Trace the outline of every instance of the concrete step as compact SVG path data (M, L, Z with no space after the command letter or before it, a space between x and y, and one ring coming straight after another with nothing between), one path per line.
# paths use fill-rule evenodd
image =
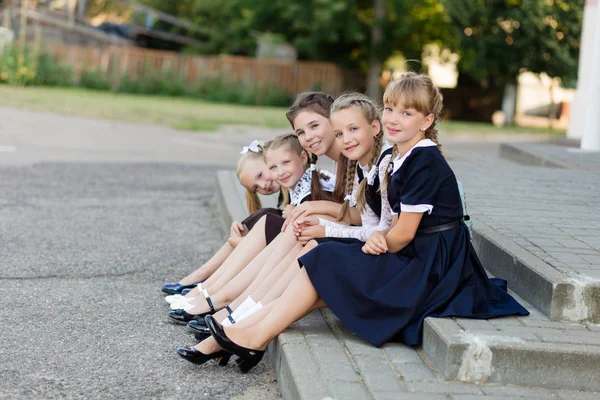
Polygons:
M492 274L508 280L510 289L519 295L553 321L568 321L577 322L581 321L600 322L600 279L596 279L582 275L569 274L559 270L516 243L514 240L500 233L477 218L474 217L472 243L483 265Z
M533 313L527 317L511 317L488 320L479 320L452 318L439 319L431 318L426 319L424 327L423 351L442 373L445 379L476 383L491 383L536 386L554 389L568 388L578 390L600 391L600 325L551 321L515 295Z

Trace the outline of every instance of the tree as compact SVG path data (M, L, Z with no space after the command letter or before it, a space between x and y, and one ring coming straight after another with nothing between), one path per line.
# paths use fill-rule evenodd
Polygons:
M449 40L447 20L440 0L183 0L175 2L167 2L160 0L143 0L144 4L189 20L194 23L212 30L208 43L201 51L207 53L219 53L254 54L256 47L256 37L258 33L270 33L278 35L297 49L299 58L305 60L329 61L346 68L368 71L372 88L369 92L375 100L380 98L378 80L383 62L394 53L401 53L407 58L421 59L422 48L429 42Z
M505 124L513 124L516 100L516 86L518 74L523 70L539 73L544 72L550 76L565 79L571 79L576 76L584 5L584 0L444 0L445 8L456 36L455 49L461 56L458 72L485 86L500 85L504 87L503 110L506 116Z

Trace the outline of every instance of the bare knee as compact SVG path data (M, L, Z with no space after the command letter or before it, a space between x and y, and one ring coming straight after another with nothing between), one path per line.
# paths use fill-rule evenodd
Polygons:
M306 252L307 251L308 251L317 247L318 243L316 240L312 239L313 240L308 241L304 248Z

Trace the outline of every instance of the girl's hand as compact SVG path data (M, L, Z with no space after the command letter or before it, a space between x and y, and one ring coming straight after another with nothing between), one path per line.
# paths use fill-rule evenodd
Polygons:
M384 233L379 231L376 231L371 234L369 238L365 244L362 248L362 251L367 254L375 255L379 255L384 253L388 251L388 248Z
M229 245L231 245L234 249L243 239L243 237L241 236L231 236L233 237L229 237L227 241Z
M303 245L304 245L309 241L316 238L321 238L325 237L325 227L319 225L310 226L302 229L299 236L296 236L297 241Z
M295 235L297 237L301 235L302 230L307 228L311 226L319 225L319 221L317 217L304 217L306 218L299 219L292 223L292 228Z
M284 226L286 226L304 216L308 216L316 213L315 211L314 203L310 201L301 204L295 208L287 220L285 221Z
M237 221L235 221L231 224L230 231L230 236L235 237L242 237L246 235L248 231L246 226L241 223Z
M288 204L289 205L286 205L282 213L282 216L287 220L288 218L293 212L296 207ZM281 231L285 230L286 225L285 224Z

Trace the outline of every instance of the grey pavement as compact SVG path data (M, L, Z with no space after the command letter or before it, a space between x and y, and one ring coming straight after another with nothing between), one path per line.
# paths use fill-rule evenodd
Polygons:
M500 155L505 158L513 160L523 164L582 170L591 172L600 173L600 157L597 152L580 150L579 145L579 141L569 140L555 140L545 143L503 143L500 149Z
M270 363L264 362L249 374L243 375L232 365L221 369L212 362L198 367L179 358L175 351L178 346L195 344L195 340L185 327L167 321L168 307L159 289L166 282L175 281L210 257L222 244L224 233L220 228L214 195L215 168L198 164L218 161L214 151L192 160L199 147L190 144L203 140L201 136L166 129L0 109L0 297L3 301L0 316L0 398L15 399L62 398L196 398L276 399L281 397ZM233 144L218 145L225 155L239 145ZM140 151L127 161L127 152L137 147ZM238 159L234 151L230 159Z

